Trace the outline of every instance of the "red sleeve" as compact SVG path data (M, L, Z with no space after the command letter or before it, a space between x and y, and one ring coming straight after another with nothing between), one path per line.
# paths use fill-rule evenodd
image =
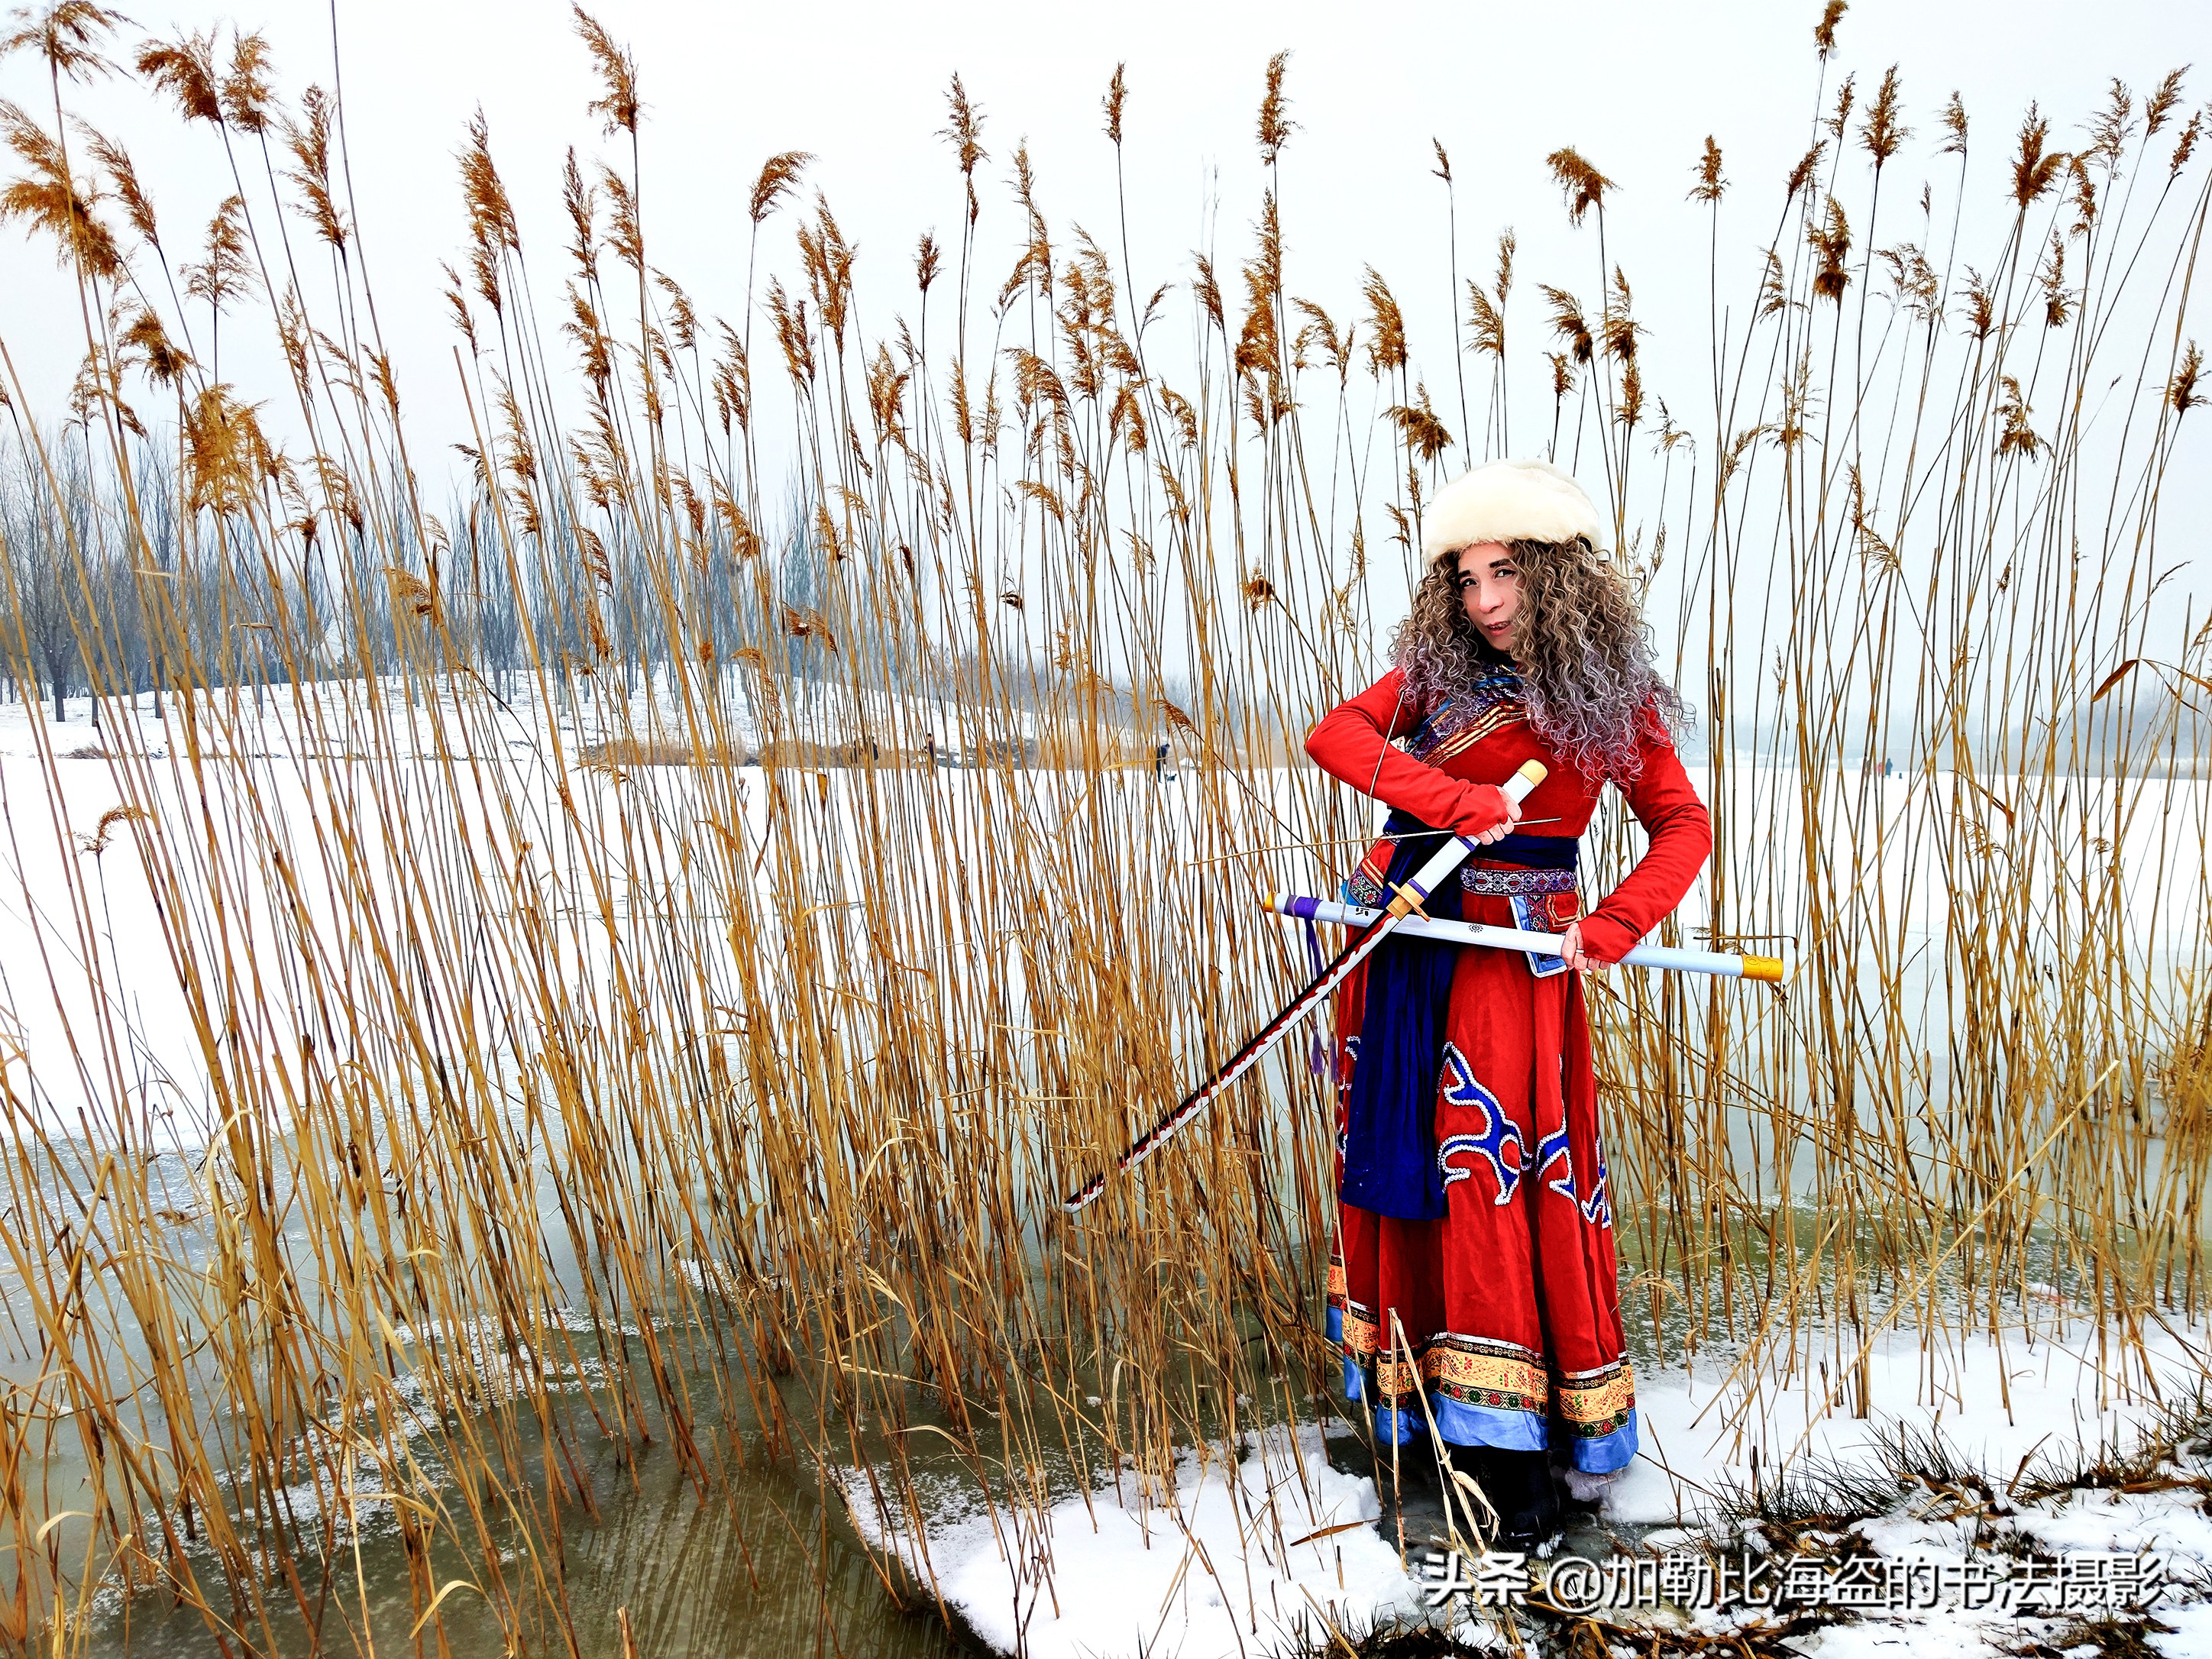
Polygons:
M1623 789L1632 811L1649 834L1649 847L1628 875L1580 923L1585 951L1595 960L1614 963L1632 949L1684 898L1712 849L1710 818L1666 735L1656 730L1648 734L1642 746L1643 766L1637 779Z
M1451 827L1468 814L1469 785L1405 753L1389 740L1416 729L1423 711L1395 667L1375 684L1329 712L1309 732L1305 751L1320 768L1340 781L1436 828ZM1489 815L1491 821L1503 817L1503 811Z

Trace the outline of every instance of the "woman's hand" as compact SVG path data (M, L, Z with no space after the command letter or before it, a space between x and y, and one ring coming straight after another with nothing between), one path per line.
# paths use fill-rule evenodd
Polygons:
M1602 974L1611 964L1589 957L1583 950L1581 937L1581 926L1578 921L1569 925L1562 935L1560 959L1570 969L1580 971Z
M1504 839L1522 817L1522 807L1497 786L1471 785L1465 787L1450 826L1455 834L1485 845Z

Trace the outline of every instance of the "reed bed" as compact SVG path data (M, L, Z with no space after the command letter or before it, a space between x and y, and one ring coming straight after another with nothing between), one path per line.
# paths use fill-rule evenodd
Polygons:
M8 43L51 106L0 106L16 173L0 204L76 280L86 350L64 420L9 369L3 654L30 749L5 780L17 895L52 949L5 966L12 1011L50 1035L4 1054L9 1382L0 1415L6 1644L70 1652L132 1607L197 1608L213 1652L375 1646L358 1542L372 1513L402 1539L419 1650L591 1651L563 1565L598 1504L587 1468L668 1455L702 1502L757 1474L863 1467L891 1529L921 1530L914 1460L942 1455L1003 1506L1016 1578L1049 1591L1051 1472L1116 1467L1161 1496L1181 1449L1315 1411L1336 1376L1318 1319L1330 1225L1328 1095L1303 1046L1073 1224L1056 1204L1304 976L1306 948L1248 896L1340 878L1372 821L1299 757L1306 725L1373 674L1428 494L1486 454L1551 453L1593 484L1701 723L1717 855L1668 936L1801 945L1787 996L1618 975L1593 992L1638 1352L1756 1353L1863 1413L1865 1345L1899 1321L1937 1340L2051 1319L2049 1285L2086 1310L2120 1388L2145 1324L2200 1309L2212 988L2203 975L2207 624L2172 610L2160 489L2203 437L2191 297L2211 185L2181 77L2112 95L2077 129L1925 112L1833 71L1830 7L1802 159L1692 157L1680 242L1710 249L1709 314L1643 319L1607 203L1680 174L1613 179L1572 149L1550 157L1571 228L1537 282L1510 232L1459 295L1463 337L1413 343L1384 276L1323 306L1296 284L1277 204L1296 155L1285 59L1266 67L1249 249L1158 274L1054 220L957 79L945 129L967 205L957 236L873 282L799 154L770 158L748 200L754 259L726 323L652 261L637 65L580 10L601 159L567 158L565 226L520 223L481 122L462 145L465 221L449 295L476 434L453 499L433 501L358 255L337 100L285 92L257 35L132 42L115 15L65 0ZM132 74L234 170L238 191L189 250L71 99L102 74ZM220 368L240 328L281 347L283 383L241 390ZM1695 385L1647 386L1657 334L1706 343ZM1599 887L1638 844L1617 811L1594 831ZM1004 173L1018 232L1011 270L987 262ZM1121 144L1128 88L1115 75L1101 142ZM933 1592L882 1563L885 1592L927 1610ZM148 1000L175 1010L174 1046L150 1042Z

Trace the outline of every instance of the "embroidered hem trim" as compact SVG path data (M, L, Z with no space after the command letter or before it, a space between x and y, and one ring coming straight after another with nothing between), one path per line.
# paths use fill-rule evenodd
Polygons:
M1552 1423L1538 1413L1471 1407L1432 1390L1428 1396L1426 1417L1418 1406L1385 1405L1375 1407L1372 1415L1379 1441L1399 1446L1419 1439L1426 1431L1428 1416L1434 1418L1437 1433L1447 1443L1489 1446L1514 1450L1549 1450ZM1629 1465L1640 1445L1635 1411L1632 1407L1620 1426L1598 1437L1569 1437L1569 1461L1577 1470L1588 1474L1612 1474ZM1343 1391L1347 1402L1360 1402L1370 1395L1361 1369L1347 1358L1343 1362Z
M1626 1466L1638 1447L1632 1367L1626 1358L1597 1370L1566 1375L1553 1374L1533 1352L1504 1341L1443 1332L1431 1338L1416 1352L1414 1365L1380 1351L1380 1327L1371 1311L1346 1297L1334 1262L1326 1323L1328 1336L1340 1346L1346 1401L1374 1401L1378 1432L1399 1443L1425 1426L1419 1408L1407 1404L1417 1392L1426 1395L1439 1431L1450 1443L1527 1449L1548 1448L1553 1426L1565 1435L1575 1466L1587 1473L1606 1473Z

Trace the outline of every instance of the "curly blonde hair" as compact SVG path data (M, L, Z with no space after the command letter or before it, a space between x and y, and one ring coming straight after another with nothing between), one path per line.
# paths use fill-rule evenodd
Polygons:
M1517 540L1508 544L1520 573L1520 622L1515 661L1530 724L1558 756L1593 781L1632 781L1640 771L1639 737L1680 732L1690 721L1690 711L1678 693L1657 673L1650 636L1625 580L1582 537L1563 543ZM1432 557L1415 591L1412 610L1391 637L1391 656L1413 696L1425 702L1448 698L1468 689L1499 660L1468 619L1459 588L1458 548Z

